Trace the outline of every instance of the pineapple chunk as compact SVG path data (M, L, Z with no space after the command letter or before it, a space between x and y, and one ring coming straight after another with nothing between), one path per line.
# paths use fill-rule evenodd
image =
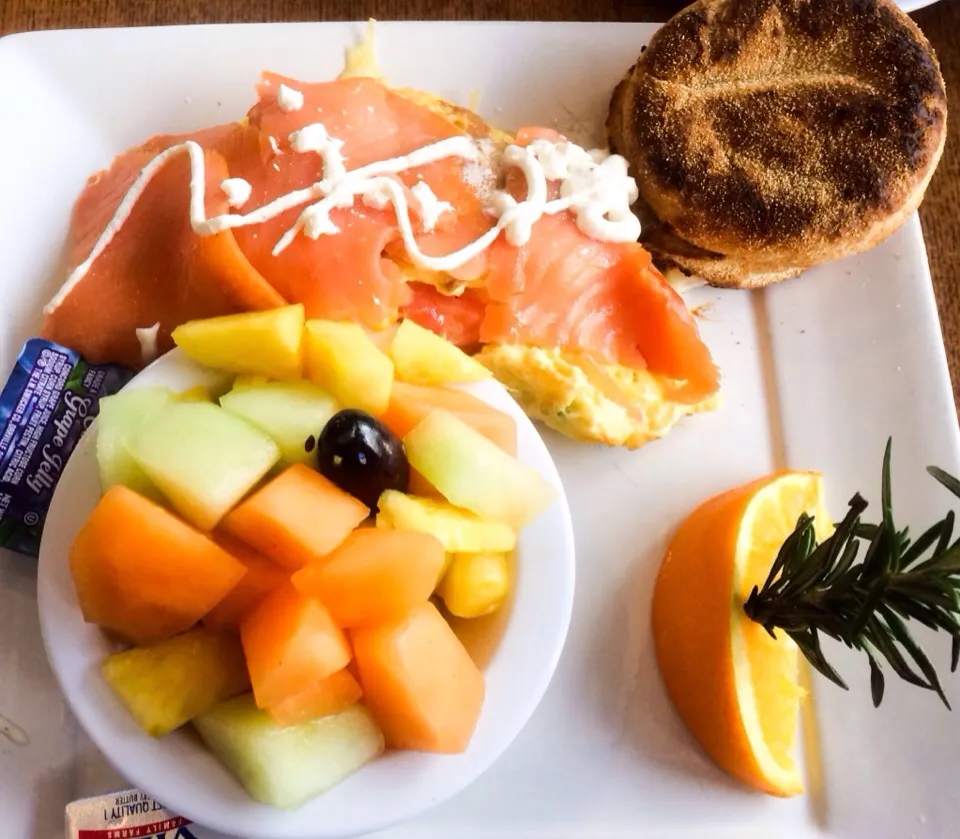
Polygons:
M461 553L453 556L437 590L448 611L455 616L463 618L475 618L490 614L502 605L508 592L509 578L507 556L502 553Z
M404 382L422 385L471 382L484 380L492 375L490 371L447 340L410 320L405 320L400 325L390 347L390 356L394 363L397 379Z
M387 409L394 378L394 363L376 346L362 327L356 324L322 320L311 320L306 323L306 358L308 377L328 392L345 408L358 408L378 416Z
M267 376L255 374L240 374L234 379L231 390L242 390L248 388L261 386L270 383L272 380Z
M205 743L255 800L280 808L293 809L339 783L366 763L381 754L384 748L384 737L369 711L360 704L355 704L338 713L317 718L291 726L278 726L268 713L257 708L251 695L245 695L214 707L194 719L194 724Z
M298 379L302 374L302 349L305 314L303 304L297 304L265 311L254 312L190 321L174 329L172 336L174 341L188 356L202 364L224 371L242 374L255 374L277 379Z
M395 490L387 490L379 497L378 506L377 526L416 531L435 535L448 553L472 552L509 552L516 546L516 534L507 524L486 520L469 511L457 508L445 502L408 495Z
M238 636L199 627L149 646L134 648L110 655L102 664L101 673L144 730L153 737L160 737L179 727L218 703L244 693L250 684L242 648Z
M212 394L210 389L201 385L186 389L177 395L177 400L184 402L208 402L212 401Z

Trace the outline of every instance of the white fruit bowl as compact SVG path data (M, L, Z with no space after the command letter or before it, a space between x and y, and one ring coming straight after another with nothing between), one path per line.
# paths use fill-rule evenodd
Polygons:
M114 648L99 629L83 621L68 568L68 547L100 496L94 425L74 452L60 480L47 519L39 558L38 591L41 630L49 661L62 690L81 725L123 776L179 814L222 833L253 839L314 839L365 834L411 817L457 794L491 766L520 732L546 691L563 647L571 615L574 586L574 542L569 511L557 471L534 426L499 384L487 381L471 388L474 394L516 418L518 429L518 458L557 488L558 500L520 533L516 558L513 599L484 626L475 625L467 642L485 657L486 699L472 742L463 754L448 756L411 752L388 752L333 789L294 811L282 811L254 802L187 727L162 739L151 739L139 727L99 674L100 663ZM175 350L148 368L127 386L164 385L176 390L216 384L220 374L198 367Z

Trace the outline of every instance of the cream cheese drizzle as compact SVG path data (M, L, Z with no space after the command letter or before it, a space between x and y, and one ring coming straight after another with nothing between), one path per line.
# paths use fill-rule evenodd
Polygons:
M526 146L509 145L503 154L504 163L522 170L528 190L522 202L503 192L494 194L489 208L498 221L489 231L459 250L443 255L427 255L420 249L410 217L410 206L405 188L388 175L424 164L414 159L417 153L348 171L343 164L342 142L330 136L319 122L292 134L289 139L295 151L317 153L324 159L324 180L319 185L325 197L303 209L295 225L282 237L273 250L274 256L286 249L300 232L313 239L340 232L330 215L334 209L352 207L356 197L369 206L381 209L392 203L407 257L414 265L432 271L452 271L479 255L503 232L510 243L518 247L528 243L534 225L541 217L571 210L579 229L589 237L605 241L636 241L640 234L640 222L629 209L638 194L635 181L628 176L626 159L600 151L589 152L573 143L536 140ZM414 192L421 184L411 188L424 229L433 229L437 220L433 212L441 207L435 195ZM458 145L457 157L475 161L480 155L476 142L464 136L449 139L462 142L462 152ZM560 181L560 198L549 200L549 182ZM442 141L426 148L433 149L449 141ZM395 161L404 164L402 169L395 168Z
M252 192L252 188L249 182L241 178L227 178L222 181L220 186L226 197L229 206L238 209L244 205L249 199Z
M588 151L577 145L566 141L556 142L538 139L523 147L512 145L505 150L504 162L522 170L527 184L527 198L519 203L509 194L500 193L494 197L494 205L500 216L507 240L515 246L521 246L529 240L533 226L541 216L571 210L579 228L588 237L602 241L624 242L637 241L641 232L640 220L631 212L630 205L639 198L636 183L628 174L627 162L623 157L598 150ZM560 181L560 198L548 200L548 184L552 181Z
M227 213L207 218L205 206L206 193L204 152L200 145L191 139L172 146L161 152L145 165L124 196L113 216L86 259L72 271L56 294L44 308L45 315L53 312L87 273L127 220L137 202L152 180L172 158L185 153L190 158L189 220L196 235L207 236L238 227L261 224L305 203L317 201L304 211L292 229L285 234L274 249L274 255L282 251L306 224L309 235L316 238L324 232L339 232L329 217L329 211L335 207L351 207L355 195L361 195L370 183L370 178L397 173L454 156L473 159L478 151L469 136L455 136L421 148L403 156L373 163L346 173L334 172L335 177L283 195L244 215ZM342 142L326 136L326 144L316 150L332 149ZM304 149L318 141L310 137L321 133L315 129L303 142ZM401 193L402 206L406 211L406 200ZM356 190L356 184L364 184L363 189ZM328 175L325 158L324 175Z
M442 215L454 208L439 199L423 181L407 189L395 175L451 157L474 163L482 157L476 141L466 135L446 138L403 155L347 170L342 140L331 136L322 122L306 125L288 137L292 150L300 154L319 154L323 161L323 179L307 187L290 192L246 214L226 213L207 218L205 208L205 169L203 148L189 140L164 150L144 166L86 259L73 270L43 312L50 314L86 274L129 217L137 201L157 173L174 156L188 154L191 169L189 209L190 224L198 236L209 236L228 229L263 223L291 209L306 204L292 227L277 241L272 254L280 254L301 233L313 239L341 232L331 217L332 210L352 208L358 198L366 206L382 209L392 204L408 260L418 267L439 272L455 270L485 251L503 231L508 243L518 247L528 243L535 223L544 216L570 211L583 234L600 241L635 242L640 234L640 222L629 209L637 197L636 183L628 174L625 158L602 151L588 151L568 141L536 140L525 146L509 145L503 153L503 164L520 169L526 182L527 196L520 202L506 192L493 193L488 209L497 222L485 233L459 250L443 255L427 255L419 247L410 212L415 209L423 231L432 231ZM549 198L549 183L559 181L559 198ZM233 205L228 182L220 183Z
M278 87L276 100L277 104L281 111L288 112L298 111L304 106L304 97L303 93L282 83Z
M393 204L404 245L415 264L421 264L416 260L426 258L418 248L410 219L410 209L403 185L391 176L450 157L456 157L467 161L477 159L479 152L475 142L468 136L454 136L415 150L406 155L376 162L347 171L342 151L343 141L330 136L322 124L316 123L300 129L288 138L294 151L319 154L323 160L323 180L313 185L319 199L304 209L291 229L284 234L273 249L273 254L277 255L290 245L301 231L311 239L340 232L330 214L334 209L351 209L358 197L366 205L380 209Z
M452 205L448 202L440 200L426 182L422 181L415 184L410 190L417 203L417 210L421 225L424 231L431 232L435 229L437 223L444 214L453 210Z

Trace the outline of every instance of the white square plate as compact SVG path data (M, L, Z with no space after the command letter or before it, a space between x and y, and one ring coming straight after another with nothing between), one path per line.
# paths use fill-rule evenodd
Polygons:
M667 537L701 498L781 466L824 470L831 510L839 517L856 489L878 506L883 443L892 433L895 507L901 523L922 527L943 513L951 500L923 471L929 463L960 470L957 422L919 223L914 215L896 235L868 254L809 272L806 276L760 293L697 291L689 303L706 305L700 327L724 374L725 405L714 414L688 419L665 440L634 453L580 445L546 434L570 499L577 539L578 583L570 636L550 690L531 722L492 770L447 805L384 836L453 837L775 837L937 837L954 835L960 820L960 723L933 696L890 679L882 708L871 708L865 660L839 649L828 649L852 685L849 694L818 680L806 742L809 794L785 802L749 793L733 784L703 756L674 713L657 674L649 628L650 589ZM0 371L8 371L23 340L36 331L41 306L59 283L59 258L72 204L87 176L125 148L155 133L173 133L240 117L254 99L253 86L262 67L309 80L333 77L341 68L343 49L361 33L358 25L284 24L41 33L0 41ZM478 90L482 115L505 127L553 123L577 139L599 134L611 90L656 27L648 24L392 23L378 26L380 64L394 84L424 87L463 104ZM37 626L34 562L5 554L0 559L0 713L26 736L0 737L0 834L5 839L48 839L62 834L63 807L68 800L125 786L71 720L47 667ZM949 660L948 646L917 632L940 666ZM958 677L947 677L947 692L959 703Z

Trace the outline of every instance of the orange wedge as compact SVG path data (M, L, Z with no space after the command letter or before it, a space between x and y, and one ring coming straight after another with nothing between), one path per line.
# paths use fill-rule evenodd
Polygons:
M681 525L672 540L657 579L652 606L653 633L659 666L669 693L682 719L709 755L722 769L749 786L776 796L792 796L804 791L801 774L793 756L802 690L798 685L798 649L783 632L775 639L745 615L743 605L754 585L762 587L782 543L792 532L801 513L813 514L818 538L825 538L832 528L824 509L820 474L809 472L780 472L723 493L701 504Z

